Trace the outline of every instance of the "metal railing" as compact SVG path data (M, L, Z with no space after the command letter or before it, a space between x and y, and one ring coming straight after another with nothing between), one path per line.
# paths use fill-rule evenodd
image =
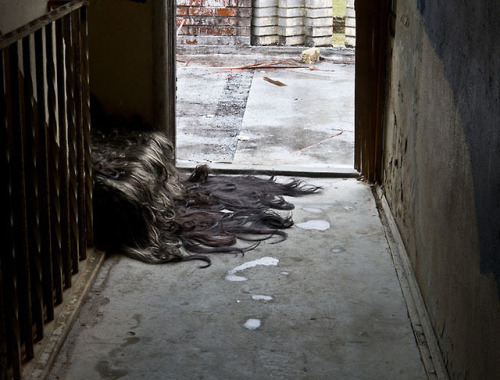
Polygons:
M90 144L87 1L78 1L63 5L21 28L0 37L0 115L2 150L2 197L4 206L2 214L2 228L5 239L0 257L0 379L20 379L22 372L22 364L35 356L35 343L44 338L44 325L54 319L55 307L62 303L64 290L72 286L72 276L79 271L80 261L86 258L87 247L92 246L92 188Z

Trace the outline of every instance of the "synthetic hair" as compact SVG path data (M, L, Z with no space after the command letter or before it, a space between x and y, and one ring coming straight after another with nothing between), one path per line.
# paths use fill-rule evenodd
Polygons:
M175 167L173 146L163 134L156 132L101 133L95 132L92 139L92 150L94 189L94 230L96 245L104 250L122 252L133 258L152 263L160 263L193 260L204 260L208 266L212 262L206 254L219 253L243 253L254 248L263 240L275 238L279 241L288 237L283 230L292 226L293 222L290 214L284 215L278 210L292 210L294 205L285 200L284 196L296 197L317 192L320 188L294 179L286 183L278 183L274 177L266 179L249 175L229 176L212 174L206 165L197 167L190 176L180 172Z

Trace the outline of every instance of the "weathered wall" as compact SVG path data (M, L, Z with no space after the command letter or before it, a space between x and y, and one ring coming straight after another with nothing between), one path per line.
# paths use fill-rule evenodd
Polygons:
M179 30L179 34L178 43L190 45L250 45L250 32L252 0L176 0L177 8L177 23Z
M91 91L103 105L107 113L120 115L126 118L139 116L149 123L153 123L154 113L153 81L154 77L153 52L153 0L141 2L118 0L92 0L89 7L89 39L90 61L90 75Z
M9 0L0 0L0 34L5 34L14 30L47 13L47 1L39 0L19 0L15 1Z
M500 45L497 41L500 31L500 8L495 0L434 2L423 0L396 0L394 4L395 18L388 70L388 95L385 112L384 161L384 190L405 242L451 377L475 379L500 378L500 99Z

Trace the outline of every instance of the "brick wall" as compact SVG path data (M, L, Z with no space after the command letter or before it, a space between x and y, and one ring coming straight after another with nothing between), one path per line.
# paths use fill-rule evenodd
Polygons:
M288 45L327 46L332 44L333 24L333 0L177 0L177 7L178 45L251 45ZM354 13L353 4L354 0L347 0L347 4L352 3L350 11ZM348 22L352 25L354 18L346 20L346 28ZM345 41L353 45L354 37Z
M177 12L178 44L185 45L226 45L237 44L250 45L251 13L252 0L177 0Z

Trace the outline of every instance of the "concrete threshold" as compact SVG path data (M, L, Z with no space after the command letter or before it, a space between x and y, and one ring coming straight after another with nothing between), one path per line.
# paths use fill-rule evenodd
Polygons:
M242 174L265 175L274 175L298 177L323 178L360 178L360 173L352 167L346 166L325 165L311 166L289 165L278 165L274 166L258 165L244 165L219 163L207 163L177 162L176 167L182 171L190 171L195 169L198 165L207 164L210 168L212 173L217 174Z

